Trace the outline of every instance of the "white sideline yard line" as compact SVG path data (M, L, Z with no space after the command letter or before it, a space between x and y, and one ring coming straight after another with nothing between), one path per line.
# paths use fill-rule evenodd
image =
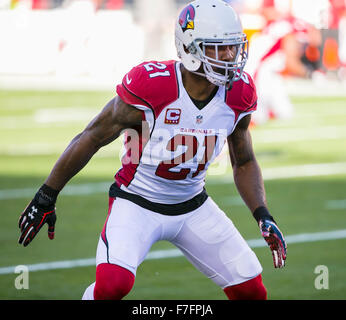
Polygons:
M346 162L337 162L333 163L308 164L303 165L291 166L266 169L263 169L262 172L265 180L271 180L287 178L309 177L318 176L324 176L329 175L342 174L346 173Z
M80 195L87 195L99 193L108 192L108 190L113 181L109 181L111 182L92 183L73 185L68 185L62 190L61 195L69 196ZM38 188L24 188L22 189L8 189L0 190L0 200L16 199L29 197L30 199L36 193Z
M292 128L270 129L261 130L257 131L252 135L254 143L277 143L290 142L307 141L336 140L341 139L345 139L346 135L346 130L345 126L341 125L335 126L321 126L309 128Z
M290 235L285 237L287 244L302 243L313 242L325 240L333 240L346 238L346 229L340 229L342 230L337 230L325 232L309 233ZM90 266L95 266L96 262L95 258L86 258L88 259L83 259L59 261L26 265L27 269L32 272L37 271L41 271L57 269L65 269ZM145 260L149 260L171 258L179 257L183 256L182 252L178 249L169 249L165 250L150 251ZM267 245L263 238L253 239L247 240L247 242L251 248L257 248L266 247ZM13 274L17 266L1 267L0 270L0 275Z
M306 177L322 176L346 174L346 162L338 162L334 163L328 163L310 164L262 169L263 178L267 181L270 180L295 178ZM91 194L107 192L112 182L91 183L75 185L67 185L60 194L62 195L70 196L77 195L89 195ZM4 200L24 198L31 198L36 192L38 188L24 188L22 189L6 189L0 190L0 200ZM207 185L212 185L233 183L233 178L231 173L227 177L221 176L208 176L206 180Z
M331 210L335 210L346 209L346 199L342 200L330 200L326 202L326 209Z
M346 174L346 162L337 162L333 163L307 164L301 165L280 167L268 168L262 169L262 174L265 181L281 179L285 179L307 177L324 176L333 175ZM232 183L234 181L231 174L225 177L223 176L210 179L210 178L206 180L206 183L211 185Z

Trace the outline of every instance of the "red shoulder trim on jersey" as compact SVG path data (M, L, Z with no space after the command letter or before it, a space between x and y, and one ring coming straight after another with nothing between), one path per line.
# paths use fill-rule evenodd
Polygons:
M161 62L155 61L145 62L131 69L124 77L121 84L116 87L116 92L125 103L135 105L143 105L152 109L156 118L160 115L161 111L169 104L176 100L179 95L179 90L176 71L176 61L171 60Z
M116 90L117 93L122 100L126 103L130 105L140 105L148 107L148 108L153 109L151 105L146 101L137 96L132 92L122 83L122 84L117 85Z
M249 74L245 72L243 72L241 79L233 83L232 89L226 92L225 99L225 103L232 109L235 114L235 124L238 119L241 113L249 112L251 111L255 111L257 107L257 98L256 89L253 80Z

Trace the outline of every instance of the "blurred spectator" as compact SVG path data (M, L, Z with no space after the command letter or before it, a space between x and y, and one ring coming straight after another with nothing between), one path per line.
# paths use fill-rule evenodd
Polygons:
M51 0L50 8L55 9L53 8L58 8L62 6L64 2L64 0Z
M104 8L105 6L105 9L111 10L115 10L122 9L124 5L124 1L122 0L107 0L109 1L104 1L105 3Z
M94 0L93 1L95 4L96 11L101 9L106 10L115 10L122 9L124 4L124 0Z
M42 9L48 9L50 6L50 1L48 0L32 0L32 8L33 10Z
M324 44L323 49L323 62L326 68L327 69L336 71L338 75L341 80L346 80L346 0L329 0L329 16L328 23L329 21L328 29L323 31Z
M273 0L265 0L262 9L262 14L266 21L264 29L258 34L254 35L251 39L249 59L245 69L253 76L258 92L258 111L253 114L253 120L254 124L264 124L269 118L288 119L293 116L294 110L283 84L283 74L309 78L313 71L319 68L319 50L321 43L321 36L319 31L311 25L296 19L291 16L285 16L276 9Z
M328 29L339 29L339 24L341 19L345 16L346 12L346 5L345 0L329 0L330 5L329 20L329 24Z

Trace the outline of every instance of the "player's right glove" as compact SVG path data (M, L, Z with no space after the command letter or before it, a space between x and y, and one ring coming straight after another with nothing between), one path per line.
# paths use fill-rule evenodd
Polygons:
M285 266L285 262L287 254L287 246L283 235L273 218L269 213L269 211L264 207L260 207L255 210L253 214L255 218L259 225L262 236L265 240L271 250L273 258L274 266L276 268L281 268Z
M58 192L45 185L43 185L36 194L33 200L30 202L21 215L18 223L21 233L20 237L18 241L20 245L21 243L25 247L31 242L42 227L46 222L48 225L48 235L49 239L53 239L54 237L56 217L55 210L55 204Z

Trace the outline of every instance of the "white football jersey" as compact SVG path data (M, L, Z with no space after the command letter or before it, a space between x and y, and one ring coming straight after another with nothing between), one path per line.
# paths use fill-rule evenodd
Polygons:
M155 61L145 62L133 68L123 79L116 89L118 95L124 102L143 111L143 120L149 125L149 129L141 128L135 128L135 136L131 130L125 138L125 146L127 151L122 160L122 166L115 176L116 184L120 189L140 196L150 201L165 204L174 204L187 201L203 191L206 173L208 167L221 151L228 136L232 133L240 119L256 110L257 100L256 91L252 79L247 73L243 73L241 80L234 82L232 89L228 91L221 85L211 101L199 111L189 96L183 85L179 62L171 60L160 62Z

